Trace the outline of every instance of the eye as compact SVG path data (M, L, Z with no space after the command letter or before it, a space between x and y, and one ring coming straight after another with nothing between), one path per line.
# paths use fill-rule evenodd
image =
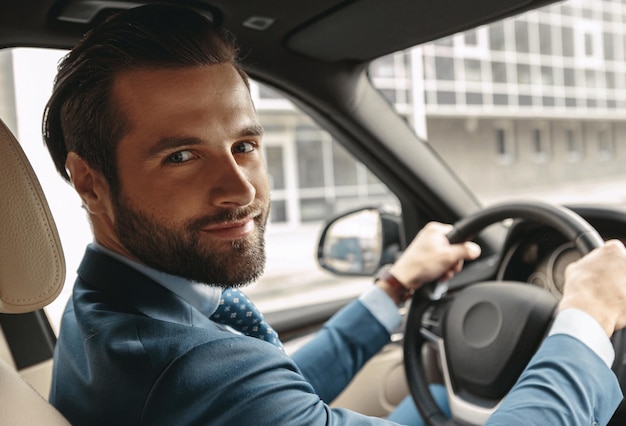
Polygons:
M234 145L232 149L233 153L247 153L251 152L255 150L256 146L254 143L247 141L243 142L241 142Z
M169 156L168 156L166 161L170 163L179 164L186 162L194 158L194 156L191 151L185 150L183 151L179 151L174 153Z

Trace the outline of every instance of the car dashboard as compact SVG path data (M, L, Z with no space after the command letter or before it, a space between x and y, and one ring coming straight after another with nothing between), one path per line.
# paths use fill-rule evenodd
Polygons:
M574 243L568 240L561 234L552 228L527 221L515 221L511 226L507 237L497 271L496 279L502 281L510 281L527 282L545 288L558 298L562 296L565 272L567 266L581 257L581 253L574 247ZM597 230L604 240L617 239L626 243L626 207L601 207L573 206L569 208L579 214Z

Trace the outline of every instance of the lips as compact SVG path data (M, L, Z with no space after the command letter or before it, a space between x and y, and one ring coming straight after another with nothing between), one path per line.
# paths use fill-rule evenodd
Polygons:
M245 237L253 233L256 227L253 215L241 220L226 222L205 227L201 231L203 232L217 238L230 239L236 239Z

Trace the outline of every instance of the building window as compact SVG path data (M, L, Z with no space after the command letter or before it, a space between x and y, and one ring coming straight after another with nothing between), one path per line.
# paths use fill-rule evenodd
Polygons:
M584 50L585 56L591 57L594 56L594 50L593 35L589 33L585 33L584 36Z
M543 55L552 55L552 41L551 26L541 23L543 24L539 24L539 31L540 53Z
M495 128L495 141L496 157L497 161L503 164L509 164L513 162L515 158L515 149L514 142L511 129L509 126L503 126Z
M572 128L568 128L565 132L566 156L566 160L572 162L577 162L582 160L584 153L583 141L581 137L580 130Z
M531 75L530 66L525 64L518 64L517 67L517 72L518 84L530 84L531 82Z
M480 82L482 80L481 69L481 61L473 59L467 59L464 61L465 65L465 77L466 81Z
M563 51L562 53L564 57L574 57L574 33L572 28L568 27L563 27L561 33L562 31L562 47Z
M444 57L439 57L439 56L435 58L435 67L437 79L442 80L454 80L455 78L454 66L454 62L452 58Z
M549 66L541 66L540 70L541 80L541 84L544 86L553 86L554 84L554 77L553 68Z
M498 155L500 156L504 156L508 153L507 148L507 144L506 133L504 129L496 129L496 150Z
M356 185L358 184L357 173L357 162L354 157L351 156L346 149L337 142L333 142L332 149L334 180L334 184L337 186L345 186Z
M270 219L271 223L287 223L287 217L286 200L272 200L272 203L270 211Z
M464 40L464 44L467 46L477 46L478 44L478 38L476 29L472 29L465 32L464 32L463 36Z
M469 92L467 93L466 94L466 104L469 105L482 105L483 103L483 94L481 93L477 93Z
M498 83L507 83L507 68L506 63L502 62L495 62L495 61L491 63L492 78L493 82Z
M614 72L610 71L606 71L605 76L606 87L609 89L615 89L616 87L616 77Z
M542 163L547 162L550 158L550 146L549 139L546 134L547 133L545 128L533 128L532 131L532 145L534 154L534 158L536 162Z
M298 138L296 143L298 162L298 175L300 188L315 188L324 187L325 183L324 156L322 148L322 141L319 139L313 139L309 137L313 135L298 134Z
M614 157L615 151L614 143L611 130L610 128L602 128L597 132L598 138L598 143L599 159L606 161L611 159Z
M497 22L489 26L489 32L490 48L495 51L501 51L505 50L505 39L504 26L503 22Z
M530 50L529 43L528 22L520 20L515 22L515 31L516 47L518 52L525 53L529 53Z
M614 38L612 33L603 32L604 59L609 60L614 60L616 59L614 54L615 50L614 43Z
M589 70L585 70L585 76L586 86L591 88L595 88L598 87L597 81L596 74L595 70L593 70L587 69Z
M503 106L508 105L508 95L506 94L502 94L497 93L493 94L493 101L494 105L499 106Z
M519 95L518 98L518 102L519 106L525 106L523 107L531 106L533 105L532 98L532 96L528 95Z
M267 146L265 150L265 156L267 165L268 173L271 179L271 187L275 190L281 190L286 188L285 183L285 176L284 172L285 168L284 164L283 147L279 146Z
M565 86L570 87L575 87L576 85L576 81L575 70L571 68L566 68L562 71L564 71L564 82Z
M456 94L455 92L443 91L438 91L437 94L437 104L442 105L455 105L456 103Z

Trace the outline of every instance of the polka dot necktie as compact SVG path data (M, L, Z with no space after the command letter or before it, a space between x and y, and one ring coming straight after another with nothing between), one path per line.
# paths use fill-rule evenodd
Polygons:
M211 319L221 324L229 326L243 334L261 339L273 344L281 349L284 349L277 333L263 318L261 313L247 296L239 290L234 288L228 288L223 291L218 307L215 312L211 315Z

